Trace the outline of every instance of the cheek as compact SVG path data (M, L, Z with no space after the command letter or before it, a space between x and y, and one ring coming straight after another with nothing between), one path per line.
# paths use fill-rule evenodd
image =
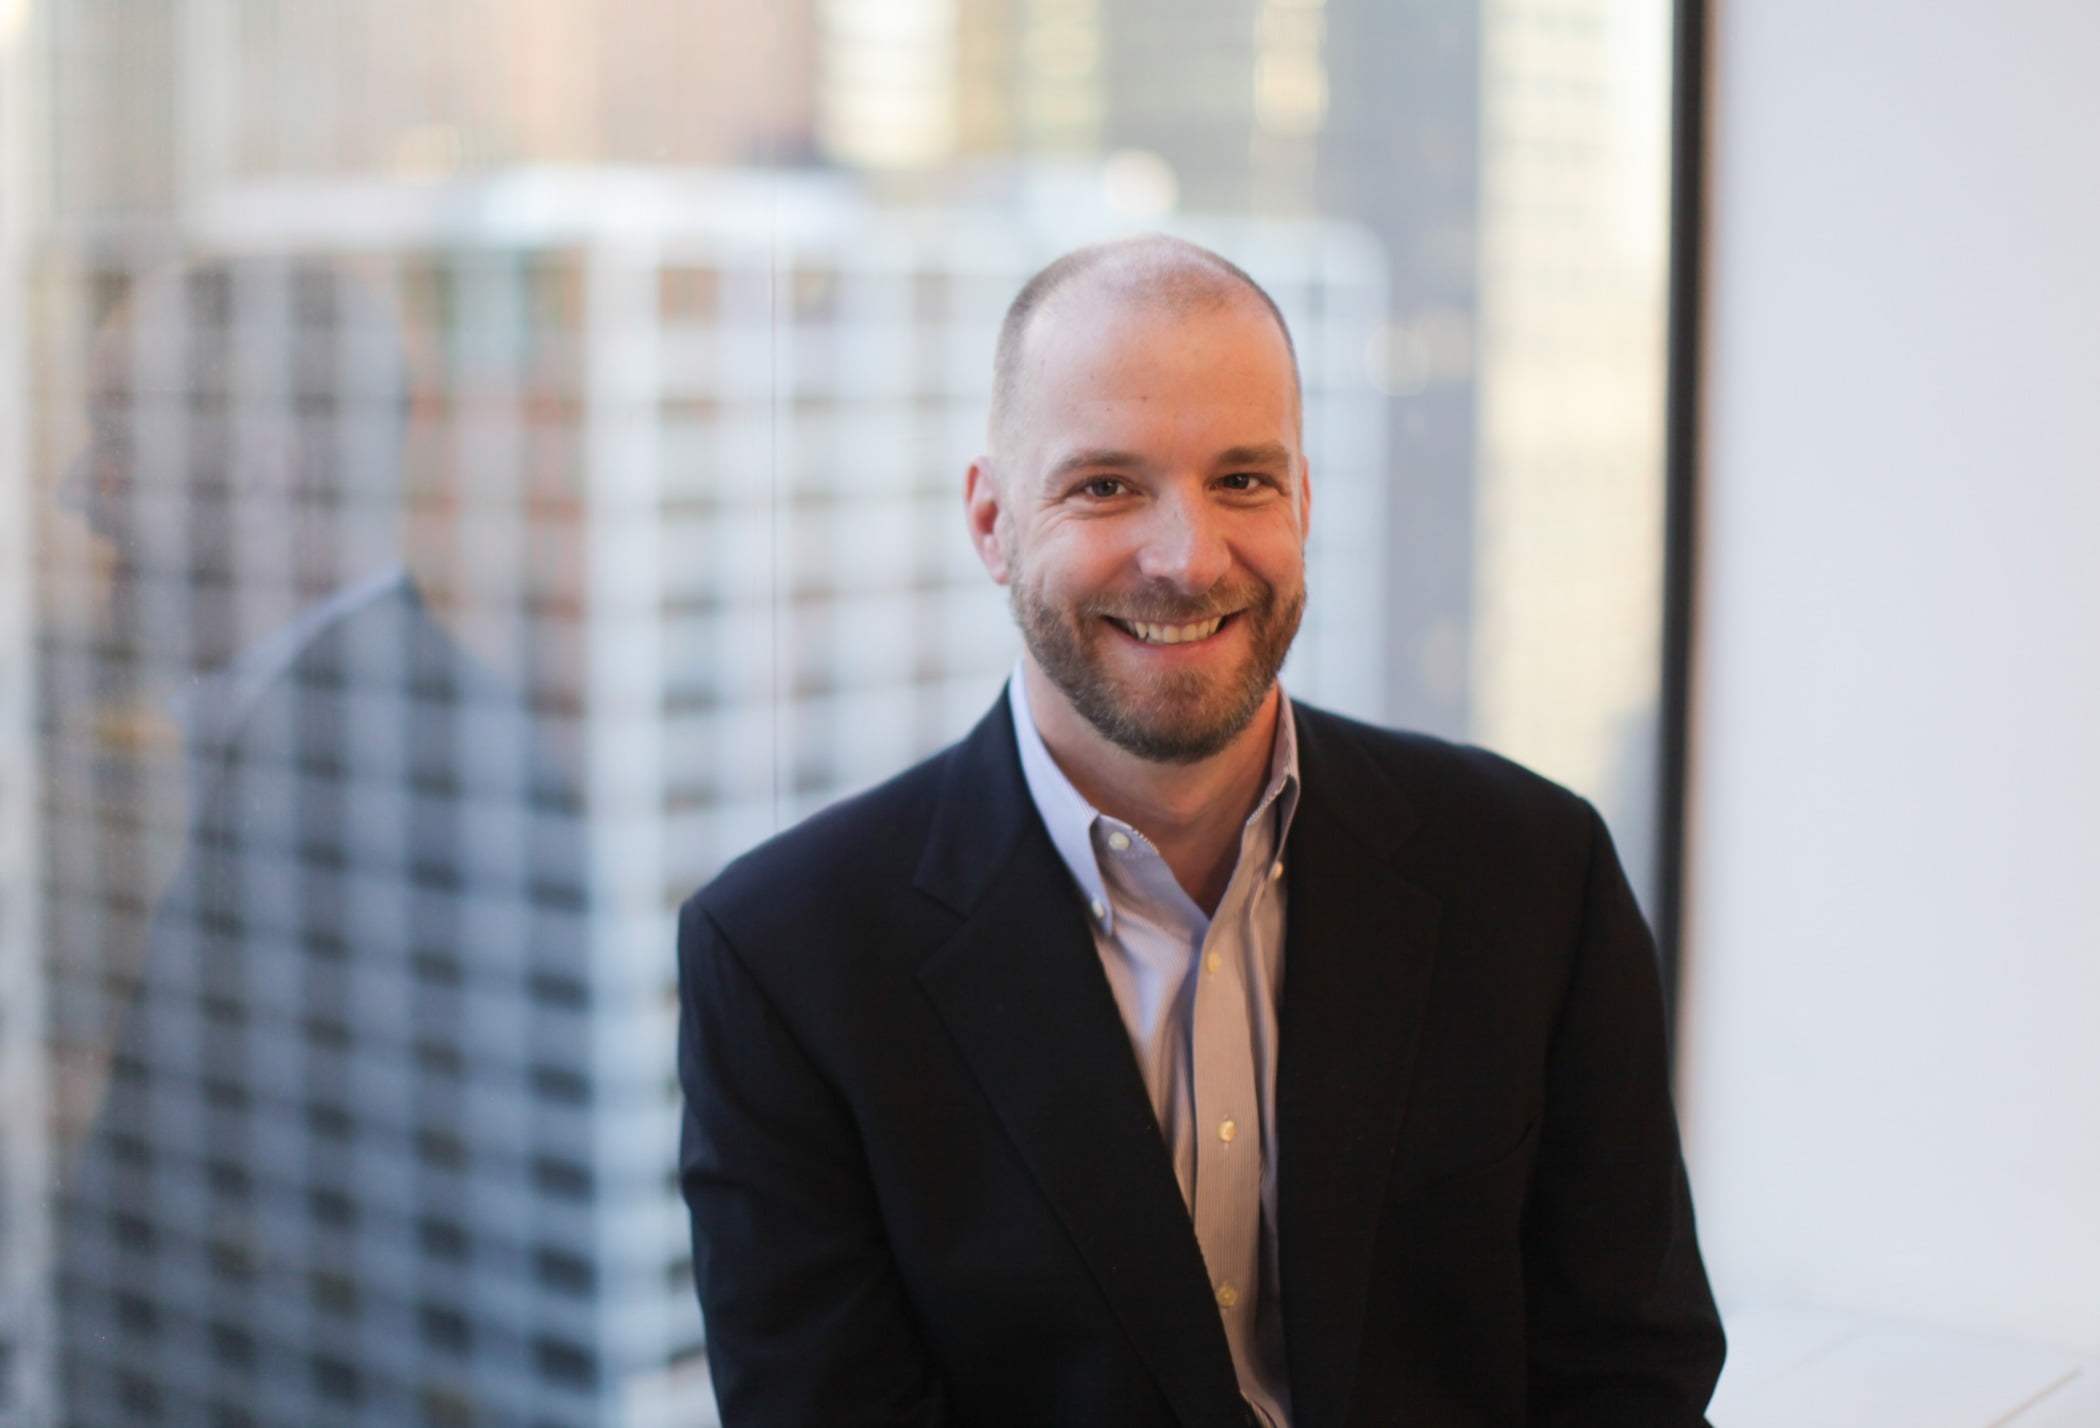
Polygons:
M1302 582L1303 566L1290 552L1242 543L1234 547L1232 565L1220 583L1228 589L1244 591L1253 586L1276 592L1286 592Z
M1040 593L1066 600L1081 598L1113 587L1118 571L1124 568L1111 544L1082 532L1045 532L1016 552L1013 566Z

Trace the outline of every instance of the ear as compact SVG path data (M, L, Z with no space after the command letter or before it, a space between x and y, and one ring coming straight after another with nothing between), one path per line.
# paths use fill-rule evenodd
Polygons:
M1007 584L1012 574L1007 557L1007 529L1010 521L989 456L980 456L970 464L966 480L965 499L966 521L972 542L989 575L997 584Z
M1301 458L1298 503L1302 543L1309 539L1311 524L1313 489L1309 459Z

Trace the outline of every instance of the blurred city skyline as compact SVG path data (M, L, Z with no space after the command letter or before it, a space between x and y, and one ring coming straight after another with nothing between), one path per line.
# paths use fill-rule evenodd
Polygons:
M1306 360L1309 447L1319 482L1308 624L1286 676L1296 694L1365 717L1490 744L1597 800L1644 891L1652 868L1660 618L1668 8L1651 0L1248 0L1107 6L1098 0L746 0L401 4L401 0L37 0L0 13L9 331L0 396L19 414L0 472L32 541L1 575L21 614L4 668L20 671L8 878L41 890L1 948L0 1076L51 1114L0 1157L0 1200L23 1230L0 1236L0 1418L84 1424L212 1411L223 1421L528 1422L507 1376L544 1384L547 1422L667 1424L710 1410L670 1165L669 913L681 895L758 837L958 736L995 693L1018 641L961 534L960 475L981 437L992 331L1018 283L1065 247L1119 232L1165 227L1219 247L1274 290ZM460 933L450 948L367 939L317 962L299 925L198 910L185 888L200 855L195 740L112 626L127 559L65 488L89 448L98 341L168 272L224 262L322 266L393 313L407 369L398 543L365 576L400 570L396 623L337 608L379 645L326 675L381 721L436 719L463 758L479 728L518 753L501 779L306 749L333 704L290 704L288 743L246 754L299 809L333 809L341 779L424 812L345 855L303 822L290 863L262 823L210 835L240 882L308 885L347 856L379 903L424 896L403 861L422 824L482 832L548 819L568 901L498 858L491 893L462 873L451 917L563 928L558 973ZM81 1192L68 1163L142 1095L326 1150L354 1118L371 1177L340 1203L264 1152L154 1145L137 1174L245 1223L288 1267L175 1210L83 1269L81 1195L128 1195L124 1170ZM219 592L260 589L249 564L199 556L203 508L184 494L156 517L189 528L190 573L162 589L167 621L231 640ZM450 1031L273 999L268 978L297 942L305 982L460 1008ZM193 1005L166 927L187 917L241 973ZM164 1050L233 1028L256 1049L235 1073ZM507 1196L545 1167L547 1135L566 1145L544 1224ZM473 1258L456 1241L449 1204L481 1204L493 1228ZM276 280L244 279L221 325L238 334ZM547 1016L574 1018L554 1060L517 1042ZM157 459L183 466L218 459L181 423ZM279 1099L264 1065L343 1085ZM442 1122L458 1094L507 1108L487 1124ZM328 647L329 623L305 627L290 669ZM350 1085L391 1086L400 1104L357 1106ZM419 1067L411 1084L366 1079L391 1064Z

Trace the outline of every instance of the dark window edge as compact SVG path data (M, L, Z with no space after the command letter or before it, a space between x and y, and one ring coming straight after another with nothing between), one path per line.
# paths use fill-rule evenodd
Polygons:
M1702 319L1705 247L1708 44L1709 0L1674 0L1669 275L1668 284L1663 603L1657 824L1656 927L1665 993L1674 1018L1681 981L1685 912L1687 814L1699 522Z

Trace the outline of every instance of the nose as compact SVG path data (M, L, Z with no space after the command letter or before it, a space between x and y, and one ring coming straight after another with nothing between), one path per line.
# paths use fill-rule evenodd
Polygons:
M1200 485L1193 492L1176 485L1162 492L1153 506L1149 528L1138 558L1139 571L1147 580L1170 585L1188 595L1200 595L1215 586L1228 573L1233 559L1224 525L1224 514L1207 501Z
M95 533L111 539L117 538L117 482L111 467L111 458L99 443L91 443L67 464L56 487L54 499L59 508L78 517Z
M103 522L97 499L98 474L101 463L95 447L90 445L68 462L56 487L54 498L59 508L82 519L84 523L99 533Z

